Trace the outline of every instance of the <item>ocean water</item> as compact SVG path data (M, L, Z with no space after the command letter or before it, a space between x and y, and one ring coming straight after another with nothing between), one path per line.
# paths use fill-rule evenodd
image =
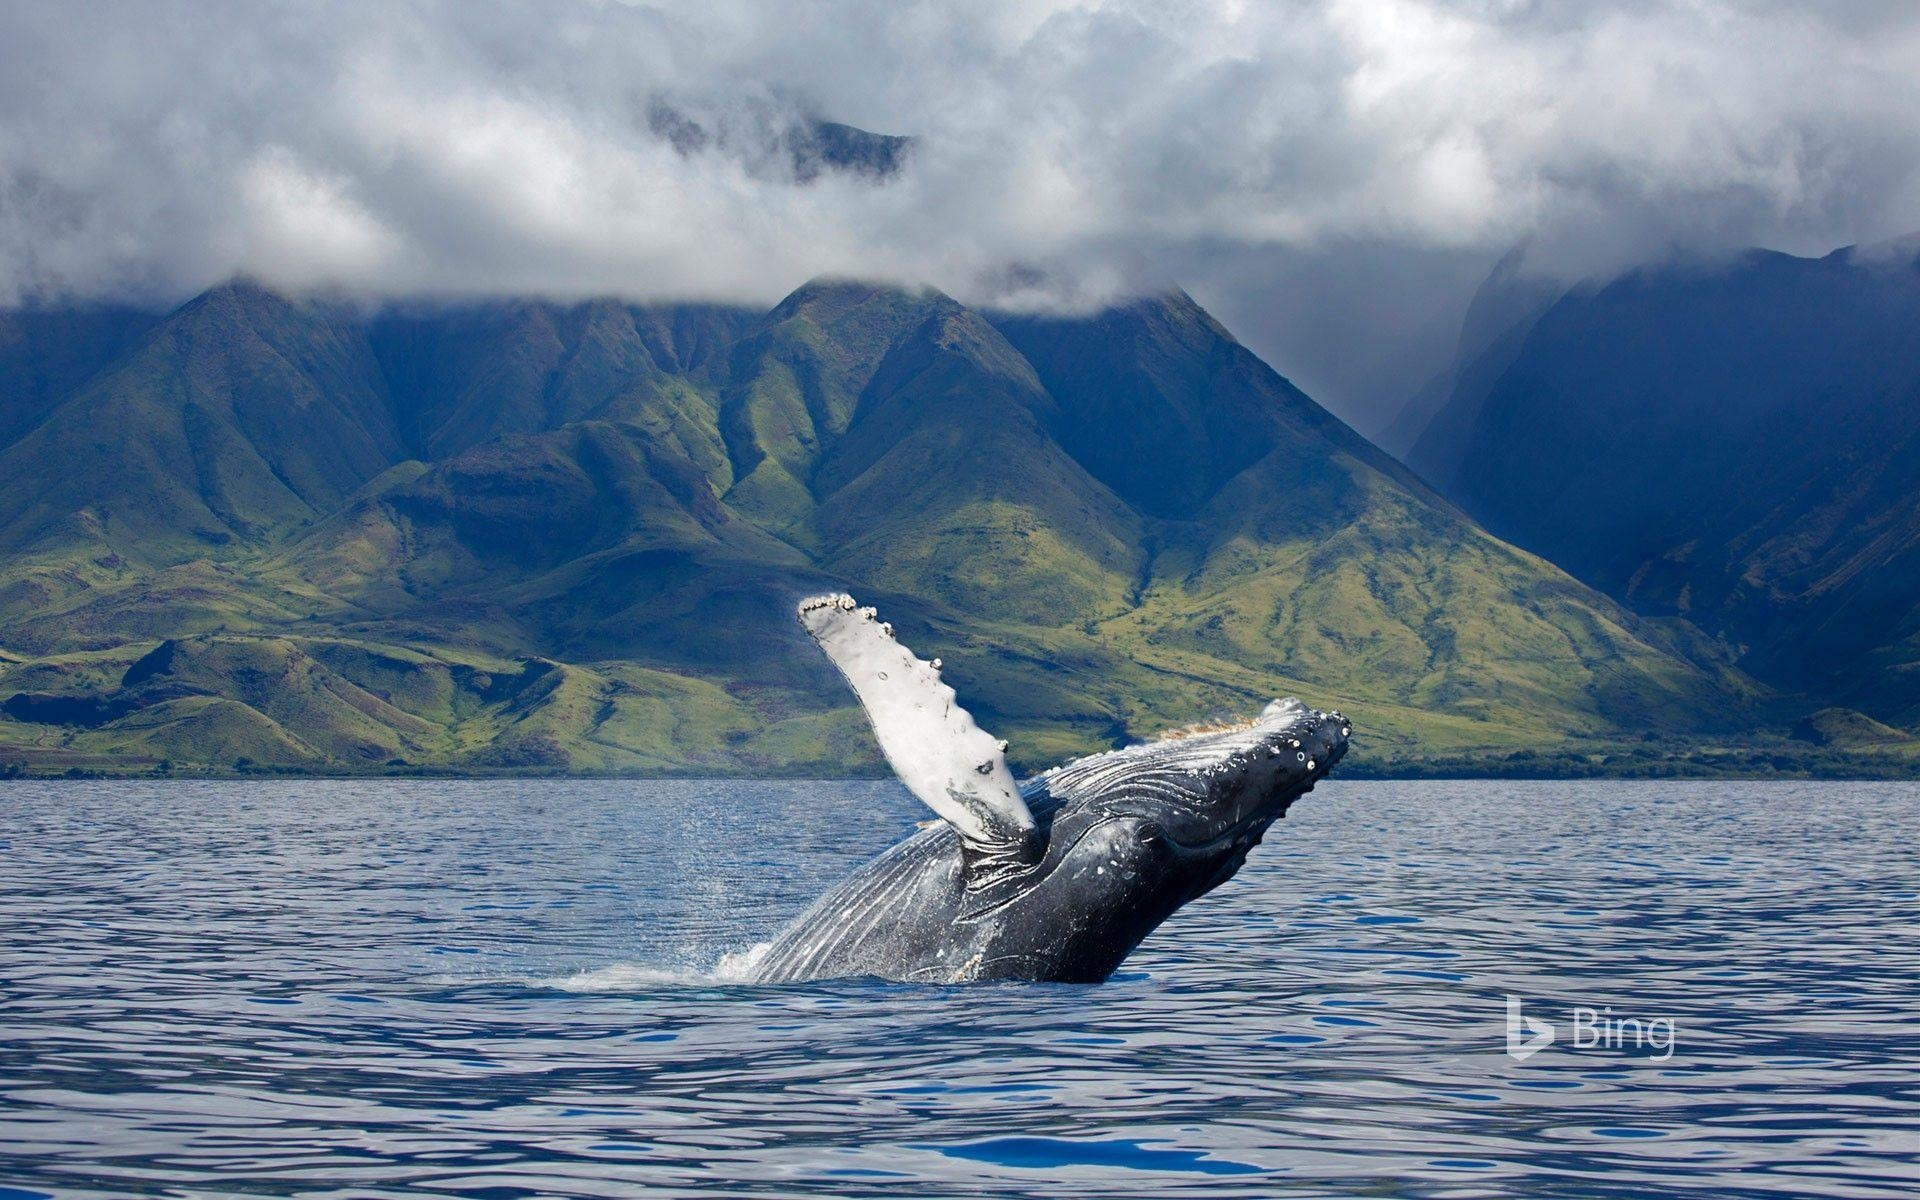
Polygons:
M1915 1196L1920 1178L1920 785L1330 782L1300 802L1236 879L1167 923L1106 986L911 987L861 980L772 988L729 981L715 963L769 936L822 889L924 815L890 783L326 782L0 784L0 1200L47 1196L796 1196ZM1508 1053L1507 1015L1517 1002L1520 1038L1549 1022L1557 1040L1522 1059Z

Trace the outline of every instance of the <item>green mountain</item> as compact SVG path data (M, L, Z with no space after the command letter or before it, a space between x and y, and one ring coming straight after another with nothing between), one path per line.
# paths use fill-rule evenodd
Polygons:
M1456 394L1415 446L1410 461L1494 531L1553 559L1584 580L1651 616L1680 615L1737 647L1743 668L1810 705L1856 709L1858 728L1920 725L1920 311L1920 262L1909 248L1865 253L1845 249L1817 260L1755 250L1725 264L1687 264L1643 271L1563 295L1505 336L1504 360L1463 373L1480 381Z
M70 393L114 359L156 322L152 314L120 307L96 306L74 309L0 311L0 448L9 445L42 421Z
M229 544L263 544L338 507L353 491L402 457L402 445L377 364L354 315L318 303L288 301L253 286L231 284L199 297L161 323L5 450L7 492L0 506L0 546L66 563L78 546L159 567Z
M365 312L238 283L217 289L78 362L64 381L14 389L38 413L0 455L0 760L39 770L259 769L838 773L875 767L875 750L843 686L791 621L798 595L841 586L882 608L1029 768L1294 693L1355 715L1374 768L1463 756L1594 755L1750 727L1762 694L1684 622L1645 620L1492 535L1286 382L1180 292L1070 319L974 311L937 292L821 280L764 313L710 306L519 302Z

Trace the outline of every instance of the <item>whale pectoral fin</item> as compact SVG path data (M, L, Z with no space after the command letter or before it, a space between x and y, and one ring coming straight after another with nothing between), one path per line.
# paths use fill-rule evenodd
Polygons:
M883 753L903 784L958 832L975 864L1009 866L1037 861L1040 849L1036 826L1007 766L1003 744L979 728L939 676L937 664L922 661L893 637L891 627L878 620L874 609L859 607L849 595L809 597L797 608L800 621L848 681L865 708Z

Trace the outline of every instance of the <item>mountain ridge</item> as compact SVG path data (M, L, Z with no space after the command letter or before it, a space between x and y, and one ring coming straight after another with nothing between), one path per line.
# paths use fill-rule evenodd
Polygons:
M1573 574L1647 614L1683 616L1733 643L1746 667L1775 686L1910 728L1920 717L1920 615L1912 598L1920 584L1920 387L1920 259L1845 248L1814 259L1755 249L1724 263L1656 266L1564 294L1535 318L1473 412L1455 414L1459 434L1450 444L1429 430L1410 460L1491 529L1559 562Z
M721 307L512 301L364 314L236 283L179 308L57 406L54 434L70 448L112 419L123 436L53 479L43 443L0 449L0 466L47 483L0 494L0 614L20 663L0 665L0 696L27 696L0 726L0 760L111 767L366 769L762 772L869 770L878 760L846 696L789 619L798 594L844 586L885 611L1032 767L1295 691L1369 721L1384 761L1729 730L1750 717L1763 695L1693 631L1642 619L1496 539L1260 361L1183 293L1168 292L1081 319L975 312L937 291L821 279L761 314ZM185 663L164 695L129 670L166 645ZM271 702L249 682L265 676L308 703ZM51 720L58 713L120 714L91 724Z

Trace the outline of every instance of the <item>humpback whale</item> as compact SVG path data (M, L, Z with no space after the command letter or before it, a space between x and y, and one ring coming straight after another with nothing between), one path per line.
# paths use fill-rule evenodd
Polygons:
M923 661L895 639L890 625L843 593L801 601L799 619L861 699L883 752L903 784L941 818L883 853L815 902L749 963L749 977L771 983L860 976L933 983L1009 980L1091 983L1104 981L1146 936L1180 907L1232 878L1273 822L1328 772L1346 751L1352 725L1337 712L1310 711L1297 699L1276 700L1251 722L1165 738L1071 761L1017 787L1004 756L1006 745L979 728L939 676L940 660Z

